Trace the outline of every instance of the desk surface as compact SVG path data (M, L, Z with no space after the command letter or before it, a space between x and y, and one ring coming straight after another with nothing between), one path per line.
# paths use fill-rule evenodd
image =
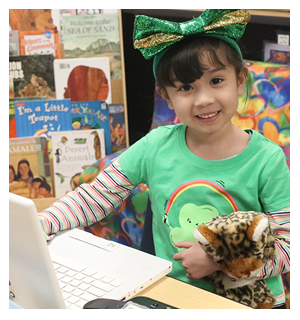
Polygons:
M167 276L166 276L161 279L155 283L138 294L136 296L145 296L173 306L182 309L251 309L239 303L237 303L228 299L180 281L179 281Z

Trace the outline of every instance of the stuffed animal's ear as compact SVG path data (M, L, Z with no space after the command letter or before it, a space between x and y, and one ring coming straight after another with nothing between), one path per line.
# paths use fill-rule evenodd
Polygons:
M247 231L247 238L253 241L258 241L262 234L266 229L267 228L269 223L267 218L262 216L256 216L253 220Z
M213 231L212 231L205 225L201 225L196 229L194 230L193 235L197 241L198 240L201 244L207 244L212 243L216 241L216 236Z

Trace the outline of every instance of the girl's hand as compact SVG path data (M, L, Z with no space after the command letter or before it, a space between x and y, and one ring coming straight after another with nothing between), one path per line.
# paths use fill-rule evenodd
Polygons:
M173 259L176 261L182 261L182 265L186 270L186 277L190 279L198 279L206 276L220 269L219 267L207 253L202 249L197 241L182 241L173 244L179 248L183 248L187 249L173 255Z

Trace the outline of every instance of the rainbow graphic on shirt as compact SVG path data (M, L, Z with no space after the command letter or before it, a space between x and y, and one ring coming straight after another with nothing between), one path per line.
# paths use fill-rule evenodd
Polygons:
M171 196L167 204L163 221L166 222L168 213L176 200L182 193L191 188L201 186L206 187L210 189L220 195L229 203L233 210L233 212L238 211L238 207L236 203L230 194L224 190L221 186L213 182L205 180L194 180L183 184L176 189Z

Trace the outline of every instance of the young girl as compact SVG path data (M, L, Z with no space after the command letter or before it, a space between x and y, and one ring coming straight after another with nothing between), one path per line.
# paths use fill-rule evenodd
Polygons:
M18 181L17 176L15 172L15 170L13 166L11 165L9 165L9 183L11 183L15 181Z
M177 125L161 127L153 130L123 153L106 169L102 171L93 183L81 185L39 215L42 226L49 240L59 230L93 224L112 212L130 193L138 184L145 183L149 187L153 220L152 224L155 255L173 261L171 276L213 292L215 287L201 279L219 268L200 247L192 235L194 228L215 216L227 214L240 210L264 212L268 214L272 228L278 237L276 243L276 258L264 266L257 279L265 278L277 300L276 306L284 305L285 301L281 274L289 271L289 210L284 208L289 207L289 173L284 154L280 148L257 132L252 130L244 131L232 124L231 120L237 109L239 96L243 93L248 71L243 64L240 50L235 40L242 35L249 17L248 10L212 10L204 12L199 18L180 24L137 15L134 32L135 44L146 57L154 56L154 72L158 85L157 90L167 101L170 108L174 110L181 123Z
M29 162L25 159L21 160L20 160L18 164L18 170L17 177L18 181L24 181L27 183L32 184L33 178L33 174L30 168L30 166Z

